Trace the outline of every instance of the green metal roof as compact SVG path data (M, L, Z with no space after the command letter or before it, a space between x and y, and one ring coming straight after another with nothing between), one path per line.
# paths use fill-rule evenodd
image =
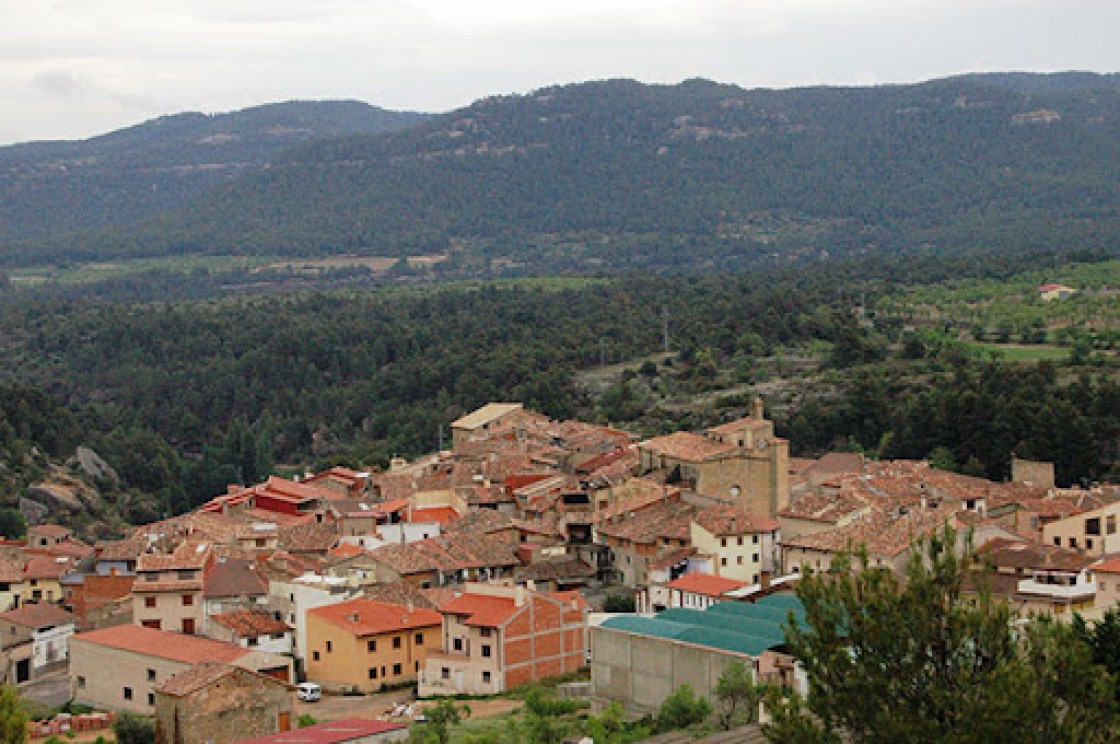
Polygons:
M655 637L670 639L757 657L763 652L785 643L783 624L792 610L798 624L804 624L804 610L799 600L791 595L770 595L757 603L737 602L720 602L704 610L677 608L666 610L653 617L622 615L606 620L601 627Z

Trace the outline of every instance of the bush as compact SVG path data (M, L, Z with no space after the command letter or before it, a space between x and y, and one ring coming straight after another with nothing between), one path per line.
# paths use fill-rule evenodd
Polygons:
M701 723L711 714L712 708L708 701L698 696L690 685L686 684L677 688L663 703L657 715L657 727L660 732L669 731L687 728L693 725Z
M114 720L113 730L118 744L155 744L155 724L152 719L129 712L123 712Z
M632 613L636 610L634 596L620 593L610 593L606 599L604 607L604 612L627 613Z

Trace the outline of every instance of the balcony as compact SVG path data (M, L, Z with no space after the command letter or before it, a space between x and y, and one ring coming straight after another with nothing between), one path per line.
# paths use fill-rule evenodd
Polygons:
M1095 581L1087 582L1053 582L1039 581L1035 579L1025 579L1018 582L1017 589L1018 593L1051 597L1056 599L1071 600L1082 598L1092 598L1097 591Z

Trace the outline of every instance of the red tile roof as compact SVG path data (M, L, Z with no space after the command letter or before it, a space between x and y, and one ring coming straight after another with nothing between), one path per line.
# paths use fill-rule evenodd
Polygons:
M211 549L208 543L188 540L182 543L170 554L144 554L138 557L136 570L140 572L145 571L195 570L203 569L211 556Z
M240 609L211 616L211 620L231 630L239 637L257 637L263 635L280 634L289 632L293 629L282 621L277 619L272 614L244 609Z
M319 724L284 733L250 739L241 740L238 744L340 744L383 733L405 729L405 725L382 721L354 718Z
M203 661L215 661L230 663L245 656L249 651L234 644L134 625L119 625L75 635L73 640L91 643L106 647L193 665Z
M719 597L727 592L747 586L747 582L701 573L692 573L680 577L667 585L670 588L711 597Z
M37 580L44 579L58 579L70 571L74 563L72 558L64 556L35 555L29 558L24 567L24 578Z
M20 607L0 614L0 618L21 626L33 628L40 628L50 626L57 626L76 623L76 619L74 615L62 608L51 604L27 603Z
M689 432L677 432L668 435L655 438L643 443L640 448L665 456L685 461L696 462L714 459L731 454L739 449L733 444L714 441L701 435Z
M514 617L520 609L512 598L466 593L441 606L439 610L445 614L463 615L468 616L465 624L472 626L485 627L500 627Z
M439 506L437 507L414 508L409 516L409 521L413 523L428 522L435 522L441 525L452 523L460 518L459 513L454 509L448 506Z
M308 612L359 637L371 635L395 632L408 629L442 625L442 616L434 610L415 607L410 608L406 605L378 602L362 598L358 598L344 602L312 609Z
M780 523L776 520L763 515L751 513L737 507L726 505L716 505L706 508L701 508L694 518L695 522L711 534L718 537L732 535L756 534L776 531L781 527Z
M265 595L268 591L267 582L258 574L256 561L240 558L221 558L213 564L204 581L204 597L248 597Z
M184 671L169 677L155 688L156 692L178 697L193 693L227 677L235 675L248 676L265 685L278 685L289 687L286 683L272 677L238 667L216 662L201 662Z
M1108 559L1094 565L1090 567L1094 572L1105 573L1115 573L1120 574L1120 557Z

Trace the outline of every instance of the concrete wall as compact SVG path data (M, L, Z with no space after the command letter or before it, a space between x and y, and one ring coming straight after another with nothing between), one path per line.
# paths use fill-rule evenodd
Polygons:
M376 691L386 684L397 684L416 680L429 650L439 650L441 641L441 624L360 637L334 623L309 613L306 620L307 628L308 655L306 665L308 679L327 686L356 687L364 691ZM394 637L399 639L400 648L393 648ZM400 666L400 673L394 673L395 664ZM369 649L370 641L375 643L374 651ZM416 643L418 635L422 642ZM376 670L376 679L371 671Z
M70 671L71 689L76 703L112 710L125 710L150 716L154 710L154 687L173 675L186 670L189 664L151 657L87 642L77 636L70 639ZM125 691L132 691L129 697Z
M591 632L592 657L591 675L594 697L621 702L635 712L655 712L667 697L681 684L689 684L698 695L714 701L714 689L723 670L735 660L741 660L754 671L756 662L748 656L600 627L592 627Z

